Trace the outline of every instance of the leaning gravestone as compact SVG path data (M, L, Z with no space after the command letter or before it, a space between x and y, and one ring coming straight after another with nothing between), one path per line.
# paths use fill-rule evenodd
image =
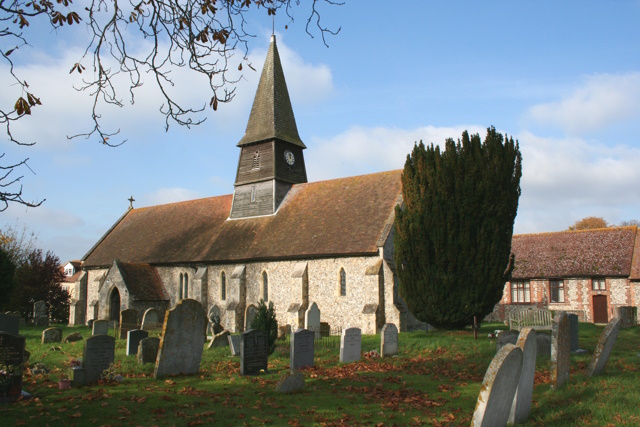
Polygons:
M346 363L360 360L361 356L361 330L358 328L349 328L344 330L341 337L340 354L339 362Z
M240 356L240 352L241 338L243 338L239 335L229 335L227 337L231 354L233 356Z
M120 339L125 339L129 330L137 329L139 325L138 320L138 311L135 309L127 309L120 312Z
M19 335L20 318L11 314L0 314L0 332L3 332L14 335Z
M551 354L551 384L553 388L558 389L562 387L569 379L570 375L570 343L571 337L569 323L569 318L565 312L561 312L556 314L552 323Z
M46 310L46 302L44 301L38 301L34 303L34 308L33 317L34 319L38 319L40 317L45 316L47 315Z
M250 330L241 334L240 353L240 375L246 375L257 374L262 370L267 371L268 365L268 336L265 331L257 330Z
M152 363L156 362L160 341L160 339L156 337L149 337L141 340L138 347L137 354L137 360L139 364Z
M2 381L0 384L0 403L11 402L19 398L22 394L22 378L24 358L25 341L25 337L3 332L0 332L0 364L3 368Z
M87 384L91 384L97 381L114 360L115 344L115 338L107 335L97 335L89 338L85 341L83 356L83 367L86 371L86 378Z
M258 312L257 308L253 305L250 305L246 308L245 313L245 331L248 331L251 327L251 325L256 316Z
M41 344L49 343L57 343L62 341L62 328L53 327L44 330L42 334L42 339Z
M315 332L304 329L299 329L291 334L290 351L290 370L292 371L304 367L314 367L314 346Z
M587 376L595 376L604 372L609 357L618 335L620 327L620 318L615 318L607 324L600 337L595 349L589 366L587 369Z
M227 346L228 344L228 337L230 334L230 332L226 330L223 331L215 335L211 340L208 346L208 349Z
M142 324L141 329L147 331L157 329L162 329L162 324L163 316L160 310L153 308L149 308L144 312L142 320Z
M398 330L394 323L389 323L384 325L381 331L381 353L380 353L382 357L389 356L398 355Z
M109 327L109 321L107 320L94 320L92 327L92 334L93 336L98 335L108 335Z
M276 385L275 390L281 393L289 393L299 391L303 389L305 384L304 379L304 375L299 371L294 372L287 372L281 377Z
M169 375L182 374L196 374L199 370L204 344L204 333L206 322L205 314L201 304L197 301L192 299L183 299L171 310L167 313L164 323L162 335L154 372L154 378L158 379Z
M305 329L309 330L314 331L317 336L320 337L320 317L321 313L315 301L305 312Z
M537 336L536 331L530 328L523 328L520 332L516 346L522 350L523 358L521 374L509 416L509 424L518 424L523 423L527 420L531 407L535 373L537 352Z
M141 330L129 330L127 336L126 356L137 356L139 342L143 339L148 337L148 332Z
M521 374L522 366L522 350L512 344L507 344L496 354L486 372L473 416L471 426L477 427L484 426L489 427L506 425Z
M571 338L570 345L570 351L575 352L579 350L579 320L578 315L574 314L568 314L570 329L570 334Z

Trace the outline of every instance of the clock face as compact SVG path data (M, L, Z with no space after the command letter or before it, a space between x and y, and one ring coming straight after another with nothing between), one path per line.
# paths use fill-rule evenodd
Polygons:
M293 166L293 165L295 162L295 157L293 153L291 151L287 150L284 152L284 156L286 161L289 166Z

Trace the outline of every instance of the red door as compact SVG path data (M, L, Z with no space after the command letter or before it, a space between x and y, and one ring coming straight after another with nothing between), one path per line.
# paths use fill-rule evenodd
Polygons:
M593 295L593 319L594 323L608 323L608 316L607 299L606 295Z

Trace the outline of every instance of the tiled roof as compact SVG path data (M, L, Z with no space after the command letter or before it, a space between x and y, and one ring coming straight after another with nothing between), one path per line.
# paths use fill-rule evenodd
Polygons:
M512 277L516 279L521 278L548 278L610 276L630 277L633 255L636 244L637 226L588 230L520 235L514 235L512 241L512 251L515 255L515 267Z
M123 280L134 300L154 301L161 300L170 300L165 293L163 284L156 269L148 264L138 263L131 263L123 262L119 260L114 260L123 278Z
M634 249L631 270L630 277L631 280L640 280L640 228L638 226L636 236Z
M228 220L232 199L230 195L130 210L85 257L83 267L108 267L116 258L136 263L163 264L189 262L209 262L216 263L258 260L295 259L319 257L375 254L378 250L377 243L401 194L401 170L326 181L293 185L276 215L235 220Z

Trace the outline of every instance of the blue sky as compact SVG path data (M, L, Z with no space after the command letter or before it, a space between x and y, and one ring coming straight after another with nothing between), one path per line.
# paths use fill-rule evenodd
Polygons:
M338 36L328 37L329 48L304 33L304 10L295 10L296 21L285 30L283 16L276 18L277 41L300 134L308 148L305 152L309 181L314 181L401 168L415 141L440 144L448 137L458 138L464 129L482 134L491 125L519 140L523 158L522 194L514 232L527 233L563 230L584 216L601 216L611 223L640 218L640 46L640 1L490 1L408 1L392 7L389 2L348 0L344 6L325 8L321 19L342 29ZM67 140L66 136L90 129L89 98L73 89L78 77L68 72L82 50L83 30L47 34L45 46L36 41L13 58L22 74L45 104L13 129L20 139L38 142L34 147L17 147L0 137L0 151L13 161L29 157L30 170L22 169L24 192L29 199L47 199L40 208L30 209L14 205L0 215L0 226L23 224L38 234L40 246L66 260L80 258L127 209L132 194L137 207L232 193L239 151L236 145L244 132L271 34L271 20L264 16L249 21L249 28L255 35L248 52L256 73L246 68L234 101L214 112L208 108L206 123L190 130L174 125L165 133L157 95L149 83L137 96L135 105L104 112L105 121L120 129L128 141L119 148L107 148L90 139ZM197 79L177 75L180 94L202 105L209 100ZM0 96L3 106L20 96L14 87L3 87ZM0 65L1 82L7 81L5 64Z

